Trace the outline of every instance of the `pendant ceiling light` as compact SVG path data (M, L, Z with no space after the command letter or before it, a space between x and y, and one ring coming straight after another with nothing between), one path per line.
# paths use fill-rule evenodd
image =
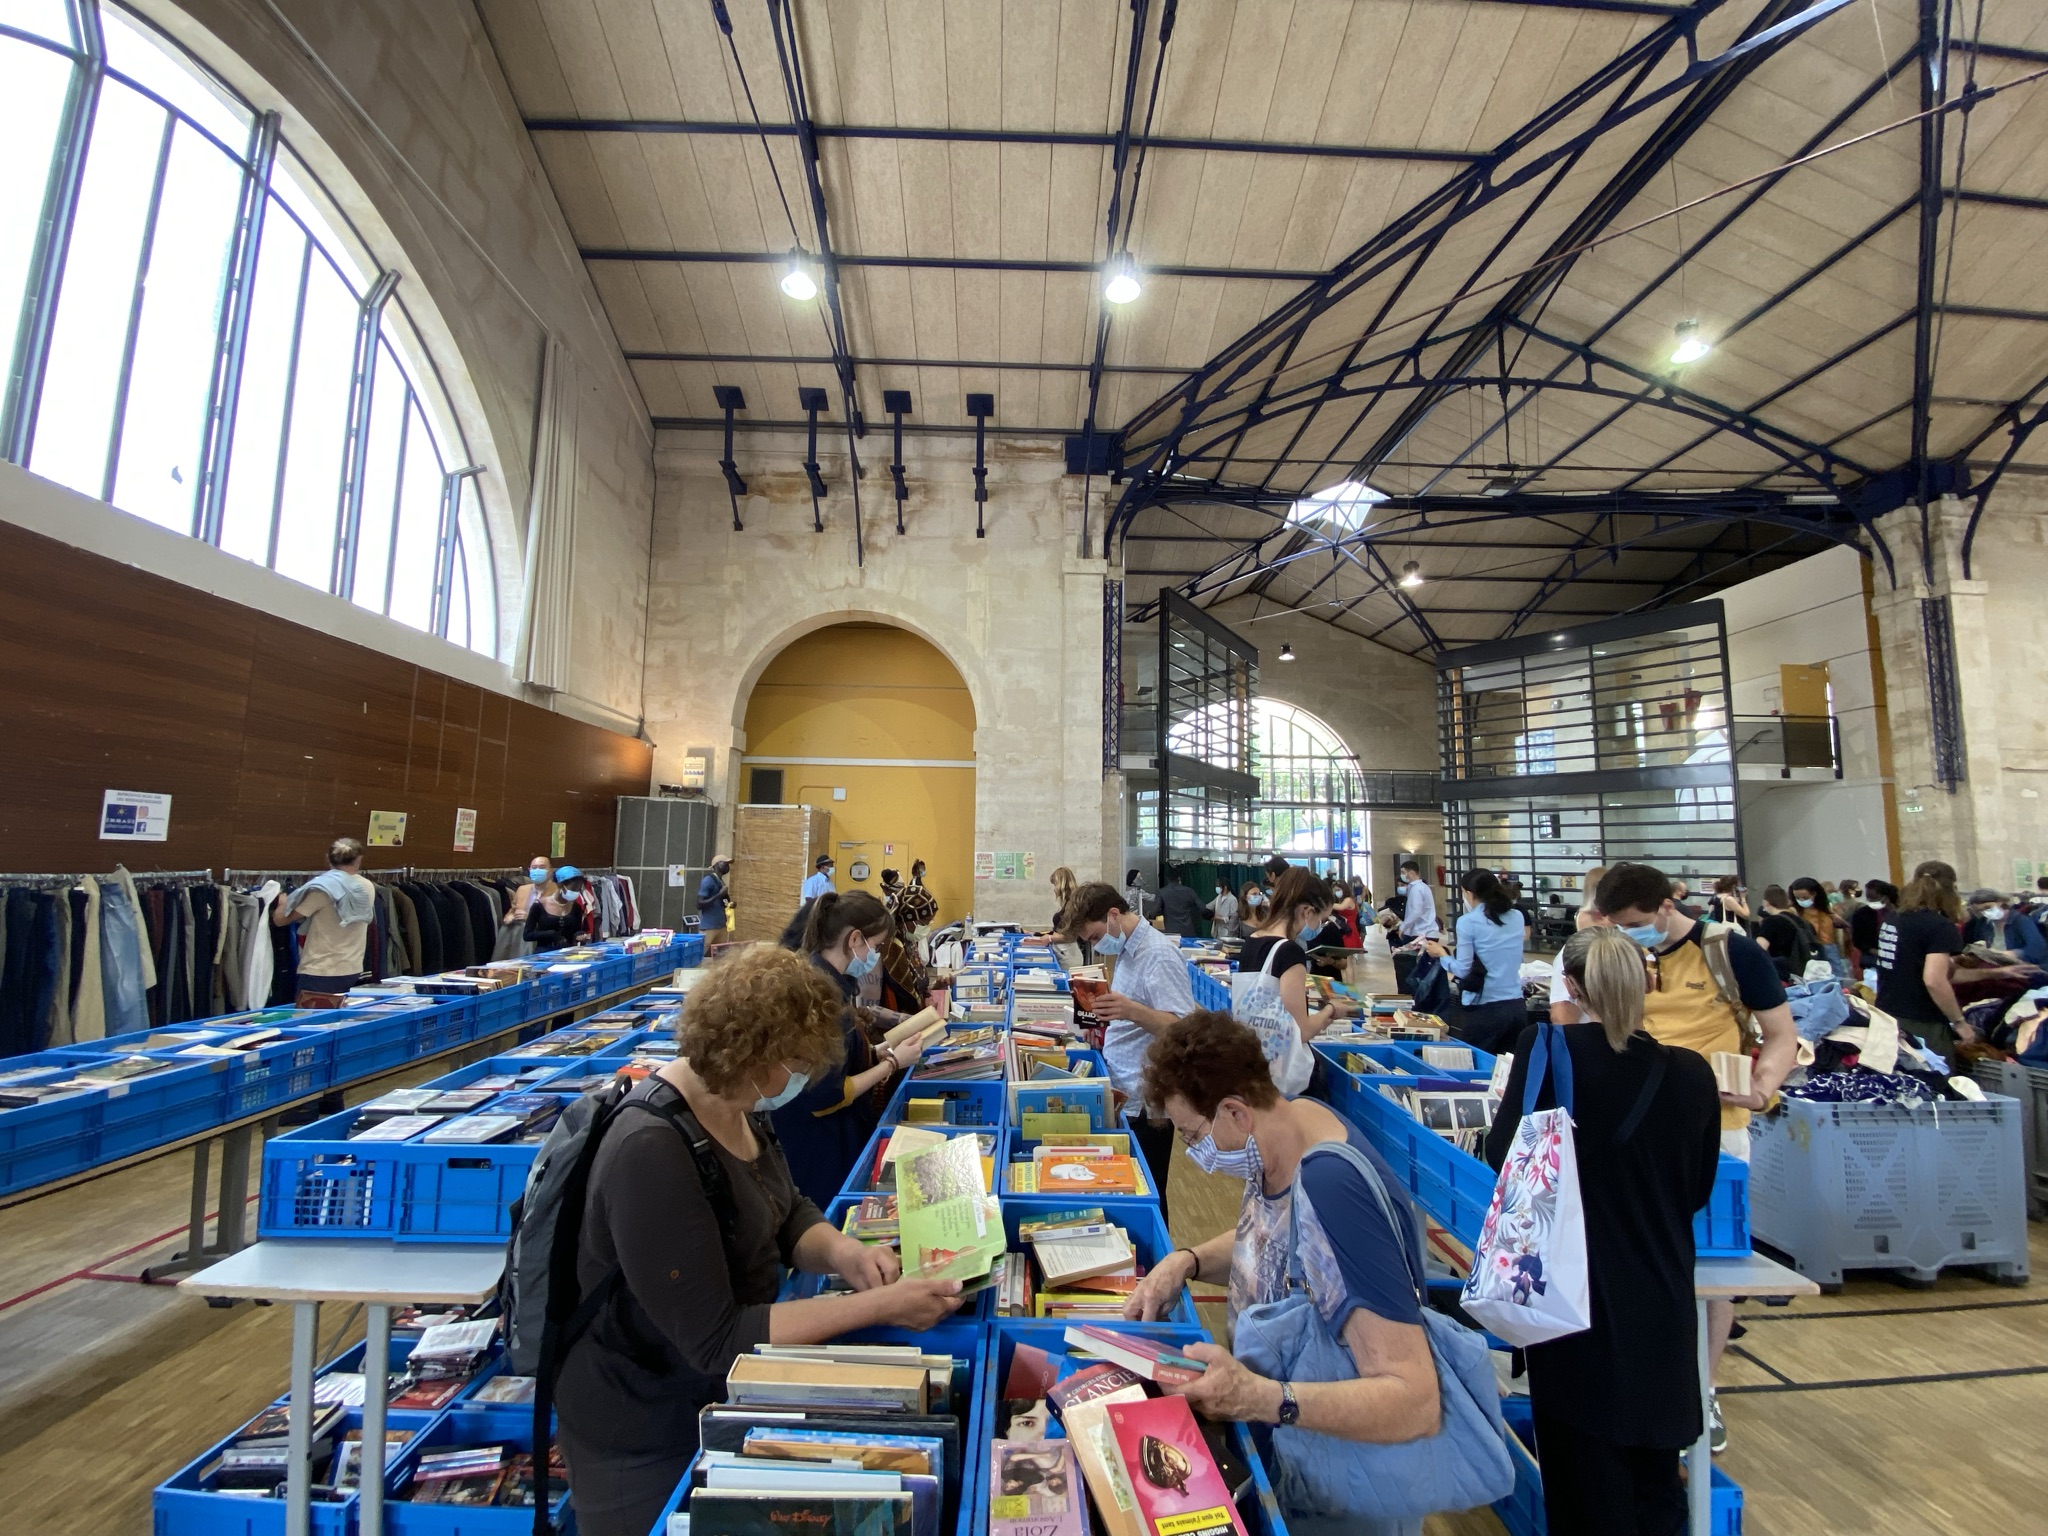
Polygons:
M1686 319L1675 326L1676 344L1669 360L1675 365L1684 366L1695 362L1707 356L1711 350L1710 344L1699 335L1699 322L1695 319Z
M1278 660L1285 662L1290 662L1296 659L1291 643L1283 642L1278 655Z
M779 285L784 294L793 300L807 302L815 298L819 289L811 270L811 264L805 252L800 248L792 252L784 274Z
M1422 586L1425 580L1418 562L1410 561L1405 563L1399 584L1404 588L1412 589Z
M1133 260L1126 251L1113 257L1105 270L1104 299L1113 304L1128 304L1140 296L1142 289Z

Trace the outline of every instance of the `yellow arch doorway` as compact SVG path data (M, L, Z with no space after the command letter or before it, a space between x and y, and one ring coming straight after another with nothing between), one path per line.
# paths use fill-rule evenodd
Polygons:
M971 903L975 791L973 702L963 678L942 652L922 638L889 625L859 622L832 626L798 638L771 661L749 696L743 723L746 746L740 784L742 803L756 800L780 774L780 803L806 804L831 814L830 847L837 860L836 888L881 894L881 870L895 867L907 882L914 859L927 862L926 883L938 901L941 924L964 916Z

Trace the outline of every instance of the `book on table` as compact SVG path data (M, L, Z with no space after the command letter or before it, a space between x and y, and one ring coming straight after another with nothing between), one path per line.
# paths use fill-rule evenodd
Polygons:
M1046 1289L1059 1289L1073 1282L1122 1273L1135 1274L1136 1252L1125 1230L1111 1222L1082 1226L1075 1226L1041 1233L1028 1240Z
M928 1411L930 1374L920 1366L879 1365L748 1354L737 1357L727 1375L727 1399L735 1405L811 1405L921 1413Z
M985 1275L1006 1250L1007 1242L999 1203L987 1193L986 1171L976 1137L952 1137L914 1152L900 1162L897 1177L899 1236L905 1271L935 1278L973 1279Z
M989 1496L989 1536L1084 1536L1087 1527L1084 1492L1072 1442L1064 1440L996 1441L990 1447Z
M1083 1324L1066 1328L1063 1336L1068 1346L1123 1367L1140 1376L1164 1386L1184 1385L1205 1373L1206 1365L1170 1344L1143 1334Z
M1048 1403L1061 1422L1101 1519L1102 1536L1145 1536L1138 1520L1135 1493L1107 1418L1113 1407L1145 1400L1149 1390L1142 1378L1121 1367L1104 1363L1082 1369L1056 1384L1047 1394Z
M1140 1536L1247 1536L1229 1490L1186 1399L1176 1396L1163 1396L1136 1402L1120 1401L1107 1406L1107 1421L1136 1501Z

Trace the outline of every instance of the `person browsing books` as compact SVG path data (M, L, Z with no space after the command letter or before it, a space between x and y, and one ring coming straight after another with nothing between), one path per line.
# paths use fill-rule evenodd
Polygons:
M1424 939L1424 951L1444 961L1446 968L1459 982L1460 1011L1453 1023L1454 1036L1495 1055L1519 1034L1527 1021L1520 975L1526 929L1524 914L1514 906L1507 890L1490 870L1467 871L1460 881L1465 907L1455 922L1455 952L1450 951L1435 937Z
M915 1041L879 1047L871 1043L855 1012L862 980L880 966L894 926L877 898L861 890L843 894L828 891L812 901L800 949L840 994L842 1046L838 1061L809 1081L791 1101L776 1108L773 1117L798 1189L822 1206L836 1197L877 1126L892 1078L918 1059Z
M527 868L527 881L518 887L506 908L502 921L505 927L522 926L533 902L538 896L555 890L554 865L547 856L533 856Z
M1441 1421L1437 1368L1423 1323L1416 1277L1423 1271L1419 1227L1403 1189L1358 1130L1316 1100L1280 1098L1256 1034L1224 1013L1198 1010L1175 1022L1155 1040L1144 1076L1147 1097L1163 1108L1197 1167L1244 1178L1243 1204L1237 1225L1156 1262L1125 1304L1127 1320L1164 1317L1192 1280L1227 1283L1232 1325L1249 1306L1281 1300L1288 1287L1290 1229L1323 1326L1348 1349L1359 1373L1349 1380L1287 1383L1260 1376L1218 1345L1191 1342L1182 1348L1207 1366L1198 1379L1176 1387L1207 1418L1262 1424L1290 1423L1338 1439L1393 1444L1435 1435ZM1370 1536L1420 1536L1423 1516L1391 1521L1347 1516L1319 1527ZM1355 1152L1378 1176L1388 1198L1384 1203L1350 1155ZM1329 1512L1282 1509L1288 1522Z
M1114 959L1113 989L1099 996L1088 1011L1107 1022L1103 1053L1113 1087L1143 1104L1145 1058L1154 1037L1195 1006L1189 972L1176 940L1152 927L1131 907L1125 894L1104 883L1093 882L1078 887L1065 915L1064 936L1091 945L1096 955ZM1167 1185L1173 1147L1173 1132L1154 1102L1131 1123L1164 1217L1167 1206Z
M1679 1471L1680 1450L1699 1438L1702 1416L1694 1280L1693 1216L1713 1194L1719 1151L1719 1106L1713 1072L1696 1052L1663 1046L1643 1031L1647 973L1642 950L1613 928L1591 927L1566 943L1559 964L1583 1021L1560 1030L1571 1064L1571 1113L1584 1220L1592 1327L1527 1349L1529 1385L1549 1530L1634 1536L1669 1536L1685 1529L1686 1504ZM1498 1169L1513 1148L1538 1031L1529 1027L1513 1042L1514 1065L1486 1142L1486 1160ZM1538 1092L1537 1109L1557 1108L1554 1076Z
M800 1095L810 1078L837 1070L843 1048L840 989L802 957L765 944L715 963L689 994L678 1029L679 1054L634 1089L598 1149L587 1189L576 1263L579 1289L586 1297L619 1276L591 1326L569 1349L556 1389L560 1444L572 1479L578 1526L584 1536L645 1536L697 1450L699 1410L725 1396L724 1380L735 1359L761 1344L812 1345L867 1326L927 1329L958 1307L959 1282L902 1277L892 1252L860 1243L833 1228L794 1183L766 1113ZM688 1138L707 1134L726 1175L732 1205L729 1237L707 1194ZM845 1276L855 1293L775 1302L783 1267Z
M1237 976L1269 974L1277 985L1279 1000L1295 1024L1305 1045L1348 1011L1339 1003L1312 1010L1308 1000L1309 957L1304 945L1328 920L1331 890L1315 873L1303 868L1289 868L1276 885L1274 902L1240 952ZM1322 1096L1312 1082L1306 1091Z

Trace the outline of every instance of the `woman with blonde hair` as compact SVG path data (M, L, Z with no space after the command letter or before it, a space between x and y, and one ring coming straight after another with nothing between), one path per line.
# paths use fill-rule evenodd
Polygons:
M1712 1195L1720 1147L1720 1104L1712 1071L1697 1053L1660 1044L1642 1029L1647 988L1644 954L1621 930L1597 925L1574 934L1559 959L1580 1023L1532 1026L1520 1035L1502 1105L1487 1138L1487 1159L1498 1168L1515 1142L1539 1028L1552 1030L1548 1049L1568 1055L1571 1114L1585 1224L1592 1327L1528 1349L1531 1402L1549 1530L1659 1536L1685 1529L1686 1500L1679 1470L1681 1451L1699 1438L1703 1420L1695 1301L1693 1215ZM1556 1069L1540 1084L1532 1109L1558 1108Z
M958 1306L959 1283L901 1276L895 1256L839 1233L795 1187L768 1115L841 1060L841 993L831 980L801 955L759 944L714 964L689 994L677 1032L680 1054L631 1090L598 1149L585 1196L575 1275L582 1296L603 1298L588 1329L570 1345L556 1391L560 1443L573 1480L578 1527L589 1536L645 1536L698 1447L698 1412L724 1396L724 1380L735 1359L762 1344L818 1344L865 1326L927 1329ZM855 1293L776 1302L784 1267L845 1276ZM694 1146L705 1145L724 1175L731 1226L718 1215Z
M1077 877L1068 866L1060 866L1052 871L1050 882L1056 901L1056 910L1049 931L1058 932L1064 925L1067 909L1078 886Z

